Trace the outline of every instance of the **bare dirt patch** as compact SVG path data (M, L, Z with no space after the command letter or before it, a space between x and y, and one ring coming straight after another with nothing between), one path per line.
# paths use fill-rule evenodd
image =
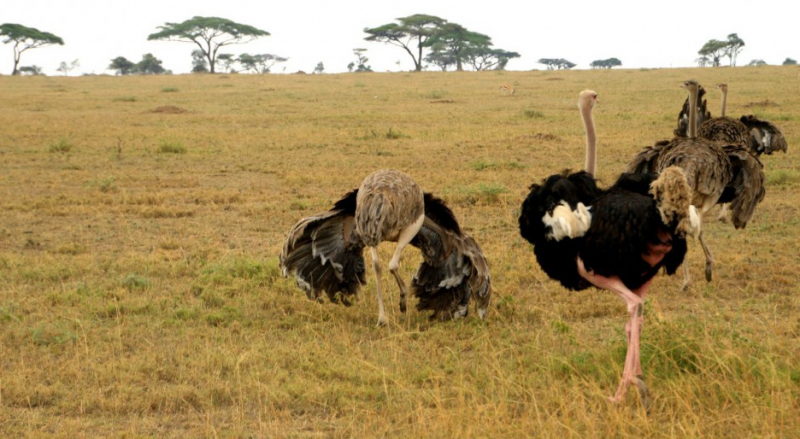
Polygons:
M180 107L169 105L164 106L160 106L154 109L149 111L149 113L168 114L183 114L188 112L188 110Z
M751 102L747 104L744 105L745 108L760 107L777 107L781 106L777 103L768 99L766 99L766 100L758 102Z

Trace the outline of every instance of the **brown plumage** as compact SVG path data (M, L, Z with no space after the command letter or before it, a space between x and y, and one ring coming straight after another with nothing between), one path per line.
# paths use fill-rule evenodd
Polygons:
M712 118L702 123L698 130L698 137L721 143L731 163L733 175L718 203L722 205L718 218L721 222L727 222L729 210L735 228L744 228L752 215L756 205L765 197L764 184L763 165L758 158L768 147L771 154L772 147L786 149L785 139L777 128L768 122L759 120L754 116L744 116L737 120L726 116L728 85L722 82L715 87L721 91L721 102L720 117ZM748 157L744 152L749 152L753 157Z
M773 124L767 121L761 120L753 115L740 116L740 121L747 127L751 135L750 150L754 155L758 156L763 153L769 155L777 151L786 153L788 148L787 142L781 131Z
M764 184L763 167L758 160L746 153L746 149L740 144L715 141L697 137L696 127L697 113L697 98L700 87L696 81L690 80L683 83L682 87L688 91L689 106L686 138L679 137L669 141L663 141L645 149L635 156L628 166L627 172L660 172L670 166L679 166L684 172L693 192L691 203L700 210L701 216L719 202L733 202L736 228L744 227L752 216L754 208L764 197ZM713 257L704 239L702 229L698 236L706 258L706 279L710 282L712 274ZM687 287L691 281L686 268L683 288Z
M415 295L419 298L418 309L434 311L432 318L443 320L467 316L467 304L473 296L477 301L479 317L485 318L490 296L490 287L488 266L477 244L470 236L463 233L450 209L439 199L423 192L408 175L395 170L382 170L369 175L358 189L352 191L336 203L330 211L302 219L292 228L285 242L280 258L281 271L286 276L293 272L298 284L311 299L317 300L321 291L325 291L332 302L350 303L350 296L354 295L365 281L363 251L364 247L370 247L376 278L376 285L379 307L379 326L387 323L381 292L381 268L376 248L382 241L392 241L398 244L389 268L400 288L400 310L405 313L407 288L399 272L400 253L409 244L422 249L424 260L414 277L412 285Z

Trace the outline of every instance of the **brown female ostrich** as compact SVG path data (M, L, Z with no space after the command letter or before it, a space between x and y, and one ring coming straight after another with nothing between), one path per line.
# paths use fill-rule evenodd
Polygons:
M741 192L742 185L748 184L746 175L742 175L741 168L747 168L744 174L756 175L760 173L763 166L758 158L763 153L770 154L774 151L786 151L787 147L785 139L779 129L768 121L763 121L752 115L743 116L738 120L726 116L726 110L728 86L724 82L715 86L721 91L721 116L708 119L699 124L698 137L720 143L728 154L732 165L733 178L719 202L721 208L718 220L727 223L730 203L737 193ZM740 199L739 203L741 208L732 214L733 223L736 228L744 228L756 205L745 199ZM757 192L749 194L743 194L745 198L758 196ZM755 158L748 157L744 155L746 150Z
M668 274L673 274L682 263L686 250L685 232L692 233L699 224L696 213L690 204L691 192L683 173L677 166L666 169L660 174L622 174L609 190L598 189L594 178L596 141L591 111L598 97L594 91L586 90L580 93L579 106L586 131L587 145L585 171L555 174L530 187L531 191L522 205L519 223L521 236L533 244L537 262L547 275L570 290L583 290L593 285L616 293L625 301L631 318L626 327L628 349L621 382L611 401L620 402L625 398L630 384L636 385L643 403L648 405L649 393L642 377L639 346L644 298L653 278L663 266Z
M379 309L378 326L385 325L387 321L382 298L381 271L377 247L383 241L397 242L397 247L388 268L400 288L400 310L405 313L408 288L399 273L399 264L402 251L409 243L423 252L423 261L412 282L414 293L419 299L418 310L433 310L432 318L444 320L466 316L469 300L474 296L477 302L479 317L485 318L490 297L490 283L488 266L478 245L470 236L462 232L451 210L439 199L423 192L407 174L393 170L381 170L369 175L358 189L352 191L339 200L330 211L302 219L289 232L280 257L280 264L284 275L294 272L298 284L311 299L318 300L320 291L325 291L332 302L350 305L350 296L356 294L364 281L363 247L370 247L375 274Z
M627 172L658 172L670 166L678 166L683 169L693 193L692 204L700 210L701 216L719 202L731 202L733 206L734 225L738 228L744 227L752 216L755 207L764 197L764 178L763 167L758 160L752 157L743 146L735 144L726 144L697 137L696 130L698 83L692 79L680 85L689 93L688 138L677 137L670 141L663 141L638 153L628 165ZM712 277L713 257L704 239L702 229L697 236L703 249L706 261L705 268L705 277L708 282ZM687 288L691 281L688 268L685 266L685 279L682 288Z

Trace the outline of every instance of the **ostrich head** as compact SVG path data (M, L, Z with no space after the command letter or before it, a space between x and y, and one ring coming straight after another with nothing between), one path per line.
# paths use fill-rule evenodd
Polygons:
M720 83L715 86L715 88L719 89L722 93L726 93L728 89L728 85L725 83Z
M694 236L699 232L699 225L696 210L691 210L692 192L682 169L676 166L670 166L662 171L660 175L650 186L650 193L655 200L663 225L682 234L688 234Z
M598 94L595 91L586 89L579 93L578 107L581 109L592 109L597 101Z
M696 95L700 86L699 85L698 81L694 80L685 80L680 86L686 90L690 93L690 95L694 94Z

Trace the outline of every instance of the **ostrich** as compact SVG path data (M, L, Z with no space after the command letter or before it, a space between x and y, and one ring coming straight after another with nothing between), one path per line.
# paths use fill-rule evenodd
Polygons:
M698 104L697 109L697 120L695 125L698 129L702 123L711 118L711 114L707 109L707 100L703 98L706 93L705 89L701 86L698 85L698 93L697 100ZM689 98L687 97L678 116L678 126L673 132L676 137L687 137L688 132L689 110Z
M741 190L743 184L747 184L748 176L742 176L743 172L750 175L756 176L760 173L763 166L758 157L763 153L771 154L775 150L786 151L787 147L786 141L779 129L769 122L761 120L752 115L743 116L738 120L726 116L726 111L728 84L722 83L715 86L722 94L720 117L707 119L700 124L697 133L698 137L722 144L731 161L733 176L719 202L721 206L718 221L727 222L730 209L730 203ZM744 228L752 213L755 204L740 198L740 204L747 207L732 213L735 228ZM759 192L749 193L745 197L757 197ZM745 156L743 151L749 151L753 158Z
M649 393L642 376L639 346L644 299L653 278L663 266L668 274L674 274L682 262L686 251L685 233L694 233L699 224L694 208L690 206L691 192L682 170L676 167L667 168L660 174L622 174L609 190L598 189L594 178L596 141L591 111L597 99L595 91L581 91L578 103L586 132L586 171L555 174L530 187L530 192L522 205L519 223L521 236L533 244L537 261L546 274L570 290L582 290L592 286L612 291L625 301L631 318L626 327L628 348L621 381L611 402L623 402L631 383L635 385L644 404L649 405Z
M726 144L697 137L696 130L698 83L692 79L680 84L689 93L689 118L687 138L677 137L670 141L662 141L639 152L627 166L627 172L658 172L670 166L678 166L682 168L693 191L692 204L701 212L701 216L718 203L731 202L735 228L744 228L752 216L756 206L764 197L764 180L763 167L759 161L750 155L743 146L735 144ZM697 235L705 256L705 278L710 282L712 278L713 257L701 231ZM688 267L684 267L685 278L682 289L686 289L691 283Z
M432 318L442 320L466 317L470 298L475 297L480 318L485 319L491 293L488 265L477 243L462 231L452 212L441 199L424 193L408 175L395 170L382 170L370 174L358 188L348 193L327 212L301 219L289 232L280 257L281 272L286 276L294 272L297 283L311 300L318 300L321 291L325 291L331 302L351 305L351 298L365 281L363 249L369 246L376 278L376 287L379 307L378 326L386 325L387 321L381 291L381 268L376 247L383 241L397 242L396 250L388 266L400 289L400 310L405 313L408 288L399 273L401 251L409 244L422 250L423 260L412 281L413 292L419 299L418 310L433 310Z

